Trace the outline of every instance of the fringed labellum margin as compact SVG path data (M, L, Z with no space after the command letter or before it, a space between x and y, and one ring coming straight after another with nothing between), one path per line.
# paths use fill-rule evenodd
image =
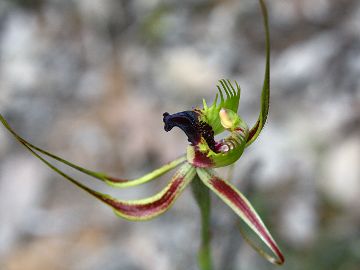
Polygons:
M218 94L212 104L209 108L204 100L204 108L191 111L186 111L173 114L165 113L163 115L164 127L165 131L169 131L174 127L178 127L184 131L187 136L190 144L187 149L187 161L196 167L209 168L224 167L232 164L240 158L245 148L249 132L248 127L244 121L235 113L238 109L240 94L240 88L236 82L236 91L229 80L221 80L218 87L220 99L218 104ZM214 135L226 131L231 134L222 140L215 141Z

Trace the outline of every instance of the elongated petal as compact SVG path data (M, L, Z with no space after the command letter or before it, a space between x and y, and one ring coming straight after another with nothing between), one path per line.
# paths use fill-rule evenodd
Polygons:
M148 182L159 177L169 171L173 169L186 161L186 158L187 157L183 156L179 158L174 160L173 161L166 164L161 167L156 169L149 173L148 173L141 177L134 179L123 179L112 177L105 175L103 177L104 181L109 185L113 187L120 188L124 188L128 187L135 186Z
M52 164L37 153L25 143L21 142L33 155L44 163L50 168L78 187L87 192L113 209L115 213L119 216L129 220L140 221L148 220L161 214L170 208L176 199L187 185L189 184L194 177L196 173L195 169L188 163L181 166L174 176L169 184L164 189L154 196L141 200L134 200L130 201L118 200L109 195L98 192L84 185L59 169Z
M271 250L277 257L277 260L271 256L260 250L260 254L265 256L270 262L278 264L283 264L284 258L278 246L272 237L268 230L255 210L251 205L249 201L244 197L242 193L237 190L234 186L218 177L208 170L206 169L197 168L197 173L200 178L207 187L208 187L226 203L260 238Z
M186 163L180 167L173 177L171 181L162 191L151 197L141 200L123 201L115 199L107 195L100 194L98 193L94 195L113 208L116 214L126 219L137 221L147 220L155 217L161 214L170 208L177 198L194 177L196 173L195 168L188 163Z
M162 175L178 166L186 161L186 157L183 156L173 161L168 163L157 169L139 178L133 179L126 179L113 177L109 176L105 173L92 171L77 165L47 151L32 144L23 138L15 132L0 113L0 120L3 124L14 137L21 143L26 145L34 150L35 150L62 163L71 167L85 174L100 180L114 187L120 188L124 188L139 185L150 181Z
M261 98L261 106L259 116L257 121L250 131L248 137L246 146L249 146L259 135L261 131L265 124L267 117L269 109L270 87L270 36L268 20L268 16L266 6L263 0L259 0L263 17L264 26L265 30L265 35L266 57L265 70L264 79Z

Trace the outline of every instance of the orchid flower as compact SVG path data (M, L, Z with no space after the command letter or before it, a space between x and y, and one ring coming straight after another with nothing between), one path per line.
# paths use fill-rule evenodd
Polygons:
M191 183L194 196L200 208L202 221L202 243L199 253L199 262L201 269L212 269L209 246L210 204L209 189L213 192L235 212L269 248L275 256L271 256L250 243L257 251L271 262L277 264L284 263L284 258L278 246L259 216L248 200L234 185L217 175L213 168L223 167L234 164L241 156L246 148L252 144L258 137L266 121L269 107L270 83L270 42L266 7L263 0L259 0L264 20L266 50L265 73L262 91L260 111L257 122L251 129L237 113L240 99L240 88L238 84L233 85L230 80L219 80L218 93L210 106L203 99L203 107L198 107L192 110L170 114L166 112L163 115L164 128L167 132L176 126L184 131L188 139L189 144L185 155L137 179L125 179L113 177L101 172L97 172L81 167L32 144L23 138L15 132L0 113L0 119L3 124L12 135L35 156L56 172L83 190L113 209L116 215L122 218L133 221L145 221L156 217L168 210L187 186ZM153 196L139 200L120 200L92 189L76 180L55 166L43 156L57 160L79 171L104 182L114 188L127 188L143 184L153 180L173 169L179 167L166 187ZM224 132L229 133L227 137L216 141L214 136Z

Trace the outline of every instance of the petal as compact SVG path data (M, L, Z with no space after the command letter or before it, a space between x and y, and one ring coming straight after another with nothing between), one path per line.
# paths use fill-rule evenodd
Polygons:
M24 142L23 144L33 155L39 159L49 167L72 183L101 201L112 208L117 215L126 219L136 221L142 221L151 219L161 214L170 208L176 199L184 189L191 181L194 177L196 173L195 168L188 163L181 166L168 185L164 189L154 196L141 200L134 200L130 201L118 200L109 195L98 192L84 185L62 171L46 160L27 145Z
M163 115L164 129L166 132L171 131L173 127L177 127L181 129L186 135L188 138L188 140L191 144L196 145L199 141L201 136L199 128L198 129L199 123L199 114L195 111L183 111L178 113L170 114L166 111Z
M188 163L186 163L180 167L173 177L171 181L162 191L151 197L141 200L124 201L118 200L106 195L98 193L93 194L105 203L112 207L117 215L129 220L139 221L151 219L161 214L170 208L177 198L194 177L196 173L195 168Z
M186 157L183 156L173 161L168 163L157 169L139 178L133 179L125 179L108 176L108 175L102 172L98 172L92 171L77 165L66 160L49 152L34 145L27 141L16 133L10 126L0 113L0 120L3 124L14 137L21 143L41 153L54 159L75 169L87 175L91 176L104 182L111 186L119 188L123 188L128 187L139 185L150 181L162 175L178 166L186 161Z
M40 152L72 167L92 176L97 177L97 175L73 164L41 149L27 142L15 133L0 113L0 120L9 131L14 135L16 139L28 149L35 157L39 159L49 167L75 185L97 198L112 208L116 214L126 219L139 221L151 219L159 215L169 209L176 199L187 185L189 184L196 174L195 168L188 163L183 164L176 173L170 183L164 189L154 196L141 200L126 201L118 200L106 194L101 193L89 188L68 175L38 154L35 150ZM171 165L169 167L177 165L185 161L180 158ZM160 170L153 174L157 175L164 173L164 169ZM144 177L141 181L144 182ZM150 178L153 176L147 177Z
M124 188L128 187L135 186L148 182L159 177L169 171L182 164L186 161L186 158L187 157L183 156L179 158L174 160L173 161L166 164L161 167L156 169L149 173L148 173L141 177L134 179L123 179L112 177L105 175L104 175L102 180L103 180L109 185L113 187L120 188Z
M262 251L257 249L260 253L260 254L265 256L270 262L278 264L284 264L284 257L279 248L266 227L255 210L250 203L234 186L218 177L208 170L199 168L197 168L197 173L200 178L207 187L208 187L226 203L260 238L271 250L277 257L276 259L266 254Z
M265 71L262 91L261 100L261 106L259 116L257 121L250 131L248 137L246 146L249 146L259 135L261 131L265 124L267 117L269 108L270 88L270 37L268 21L268 16L266 6L263 0L259 0L263 17L264 26L265 30L265 36L266 56Z

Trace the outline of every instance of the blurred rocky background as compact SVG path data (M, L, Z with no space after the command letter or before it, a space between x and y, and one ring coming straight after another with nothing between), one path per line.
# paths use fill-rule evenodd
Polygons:
M0 111L18 132L35 144L85 167L108 172L121 177L136 177L180 155L187 144L185 135L176 129L167 134L163 129L162 113L186 110L201 104L201 98L211 101L215 95L217 80L223 78L237 80L242 88L240 114L251 126L257 118L264 66L264 37L258 2L250 0L131 0L1 0L0 5ZM247 150L235 168L232 180L255 205L281 246L287 260L282 269L300 270L317 269L357 270L360 265L360 2L356 0L295 0L291 1L274 0L268 1L272 38L272 91L269 121L258 141ZM132 223L115 217L111 210L48 169L21 146L0 126L0 270L70 269L139 270L197 269L195 256L199 243L199 223L198 210L187 189L170 211L156 219L145 223ZM213 250L216 269L226 270L257 269L278 269L262 259L243 241L236 228L237 216L213 195ZM65 170L93 187L122 198L141 198L154 194L165 186L171 174L141 187L115 191L67 169Z

